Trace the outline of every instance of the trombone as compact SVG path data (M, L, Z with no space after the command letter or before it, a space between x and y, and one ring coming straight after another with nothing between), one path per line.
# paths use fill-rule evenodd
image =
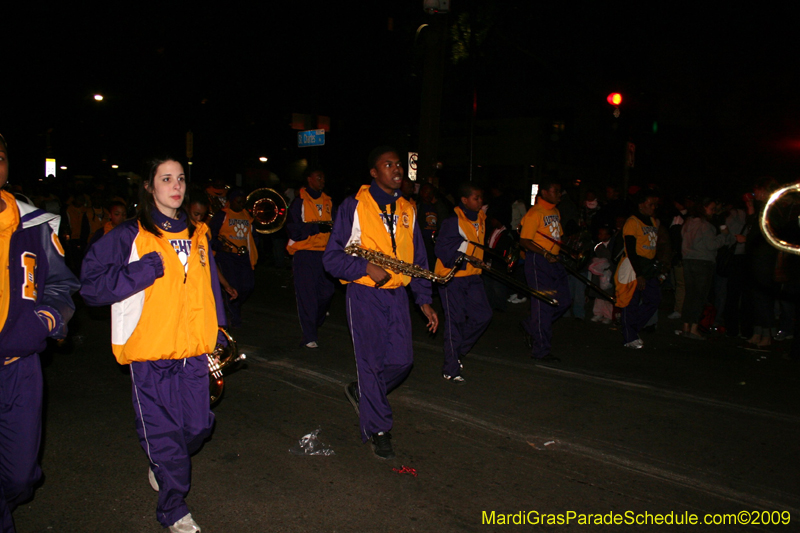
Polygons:
M580 274L580 272L571 265L559 254L553 254L546 250L535 242L531 241L533 245L544 253L545 257L552 256L556 258L558 262L562 264L566 270L580 281L594 290L604 299L614 304L616 303L616 298L606 292L596 284L589 279Z
M516 279L509 275L490 267L484 262L472 256L464 254L462 257L475 268L479 268L484 273L507 285L532 296L552 306L558 306L558 301L550 296L557 291L539 291ZM467 241L471 244L483 249L489 249L484 245L479 245L471 241Z
M759 224L762 232L769 244L781 251L796 255L800 255L800 245L796 244L792 244L777 237L774 232L769 221L769 212L784 195L794 192L800 192L800 182L792 185L779 189L773 193L767 201L759 217Z

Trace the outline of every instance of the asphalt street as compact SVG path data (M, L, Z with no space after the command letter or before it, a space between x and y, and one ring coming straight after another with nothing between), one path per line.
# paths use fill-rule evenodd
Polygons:
M205 533L251 532L630 531L799 531L800 517L800 469L795 458L800 431L798 365L784 358L786 341L769 353L747 352L735 340L720 336L701 343L673 335L678 322L661 319L656 332L643 336L644 350L623 350L620 332L612 327L566 317L556 324L553 346L560 363L536 366L524 345L517 323L528 315L527 303L496 314L488 330L464 362L466 383L456 384L441 379L442 335L428 335L421 315L413 311L415 366L408 380L389 396L396 416L393 438L397 459L381 461L359 437L358 420L342 389L355 378L355 363L344 314L344 293L337 292L316 350L300 348L300 333L290 272L259 267L256 293L245 306L244 327L232 332L248 360L226 378L226 393L215 409L217 423L213 437L193 459L193 484L187 503ZM78 312L72 352L45 354L46 406L42 464L46 477L33 500L19 507L14 514L19 532L148 532L161 530L155 518L156 493L147 484L147 461L135 435L129 377L110 355L110 324L104 313L82 309ZM330 456L297 456L288 452L302 436L319 428L321 441L336 453ZM675 525L693 514L702 520L748 520L748 525ZM624 521L617 525L586 525L578 522L599 516ZM661 514L673 525L643 523ZM671 295L667 292L661 314L668 315Z

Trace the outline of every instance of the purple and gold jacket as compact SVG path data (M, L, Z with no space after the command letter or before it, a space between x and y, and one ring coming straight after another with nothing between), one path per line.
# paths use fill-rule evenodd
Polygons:
M35 208L25 203L17 201L20 218L18 227L11 235L9 253L9 264L0 266L9 270L9 310L5 323L0 326L0 364L22 357L43 351L48 337L59 339L66 337L68 320L72 317L75 307L71 297L80 287L80 283L64 263L63 250L57 238L60 217Z

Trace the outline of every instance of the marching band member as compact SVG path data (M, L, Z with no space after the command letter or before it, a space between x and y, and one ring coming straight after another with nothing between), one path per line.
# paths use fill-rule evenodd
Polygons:
M306 173L307 186L300 189L299 193L290 206L288 214L287 230L289 235L287 250L293 257L293 272L298 314L303 335L302 344L308 348L317 348L317 330L324 323L327 311L335 290L334 282L323 269L322 256L329 239L333 217L333 205L330 197L323 192L325 184L325 175L321 170L311 168Z
M355 196L347 198L338 211L331 236L323 256L323 263L327 271L347 284L346 301L347 317L354 345L358 380L344 387L346 394L359 416L362 441L373 440L375 454L382 459L395 457L389 432L393 425L392 410L386 396L409 375L413 361L410 314L405 286L409 285L428 322L427 328L434 333L438 325L438 318L432 306L430 281L387 271L363 258L351 256L343 251L346 246L355 242L366 248L427 269L427 257L414 210L399 192L403 176L402 160L395 149L383 145L373 150L368 158L372 183L361 187Z
M130 365L133 404L140 443L150 462L150 485L158 492L157 521L175 533L200 531L185 502L191 483L191 457L211 434L215 418L210 408L208 354L214 351L218 337L218 325L225 324L215 263L209 248L208 227L201 223L196 225L187 217L185 201L186 184L183 168L177 161L166 158L153 160L145 176L142 206L137 218L126 221L90 248L83 262L81 294L90 305L112 305L112 348L118 362Z
M458 383L466 381L462 375L462 359L471 349L483 333L491 320L492 313L481 276L482 270L464 261L452 280L439 288L446 321L444 332L444 362L442 373L444 379ZM457 258L465 253L479 261L483 261L483 250L469 243L473 242L484 245L486 213L481 209L483 205L483 191L469 182L459 187L460 203L454 210L456 215L443 221L435 247L437 259L435 273L443 277L451 270Z
M555 308L536 298L531 298L531 316L529 322L523 324L524 332L531 340L533 358L538 361L559 361L551 354L552 324L571 306L571 302L566 269L558 260L560 246L553 241L560 241L562 234L559 211L556 206L561 198L561 185L551 179L545 179L540 182L539 194L534 205L530 208L521 221L520 245L527 251L524 265L527 284L534 290L545 292L555 291L554 297L559 302Z
M241 317L241 308L255 289L255 278L254 269L258 258L258 254L253 234L253 218L245 208L246 195L243 190L238 188L230 191L228 195L228 205L213 216L210 223L211 234L213 238L212 245L216 253L216 260L221 271L230 285L238 292L238 298L230 300L229 307L231 314L231 327L240 327L242 322ZM238 248L244 249L246 253L242 254L238 253Z
M189 199L189 218L197 225L200 223L207 223L210 207L208 197L204 194L190 194ZM217 270L218 278L223 289L229 296L229 301L238 298L238 292L229 284L220 270Z
M654 214L659 202L659 194L651 189L642 189L637 195L638 212L627 219L622 230L625 250L615 274L616 294L616 306L622 309L621 319L624 347L634 349L641 349L644 345L639 336L639 331L643 328L658 309L661 296L655 258L659 223Z
M35 208L23 202L18 202L11 193L0 189L0 531L11 533L15 531L12 514L18 504L30 498L42 474L38 461L42 427L43 381L39 353L46 348L46 338L62 339L66 337L66 324L75 312L71 294L79 289L78 281L65 264L64 251L57 237L60 217ZM8 177L8 148L5 140L0 134L0 188L5 187Z

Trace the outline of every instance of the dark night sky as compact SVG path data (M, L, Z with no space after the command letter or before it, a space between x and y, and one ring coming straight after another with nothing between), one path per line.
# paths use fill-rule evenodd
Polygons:
M231 4L144 9L141 4L107 6L104 11L62 6L3 17L4 58L0 128L12 147L12 173L39 173L49 129L54 154L78 174L97 174L102 157L135 171L144 156L165 151L182 154L185 131L195 131L195 170L201 178L242 172L244 163L264 153L282 163L296 156L295 133L287 127L291 112L330 115L332 130L321 159L340 173L363 174L365 152L380 140L415 139L419 114L419 74L422 54L414 40L415 29L427 20L421 0L362 2L265 2L241 7ZM798 41L790 27L791 9L760 4L757 10L694 6L691 10L659 7L558 4L513 0L501 3L453 0L449 23L468 11L481 37L475 65L478 78L479 118L544 116L579 121L604 120L611 113L604 96L615 88L624 93L623 118L637 143L637 165L657 178L677 174L723 183L731 176L743 181L769 171L784 179L794 176L800 150L797 59ZM446 64L443 121L463 120L469 109L470 63ZM575 142L574 160L591 167L591 134L587 128L587 140ZM656 137L645 135L654 119L660 126ZM99 105L90 98L97 91L107 96ZM391 16L394 31L386 30Z

